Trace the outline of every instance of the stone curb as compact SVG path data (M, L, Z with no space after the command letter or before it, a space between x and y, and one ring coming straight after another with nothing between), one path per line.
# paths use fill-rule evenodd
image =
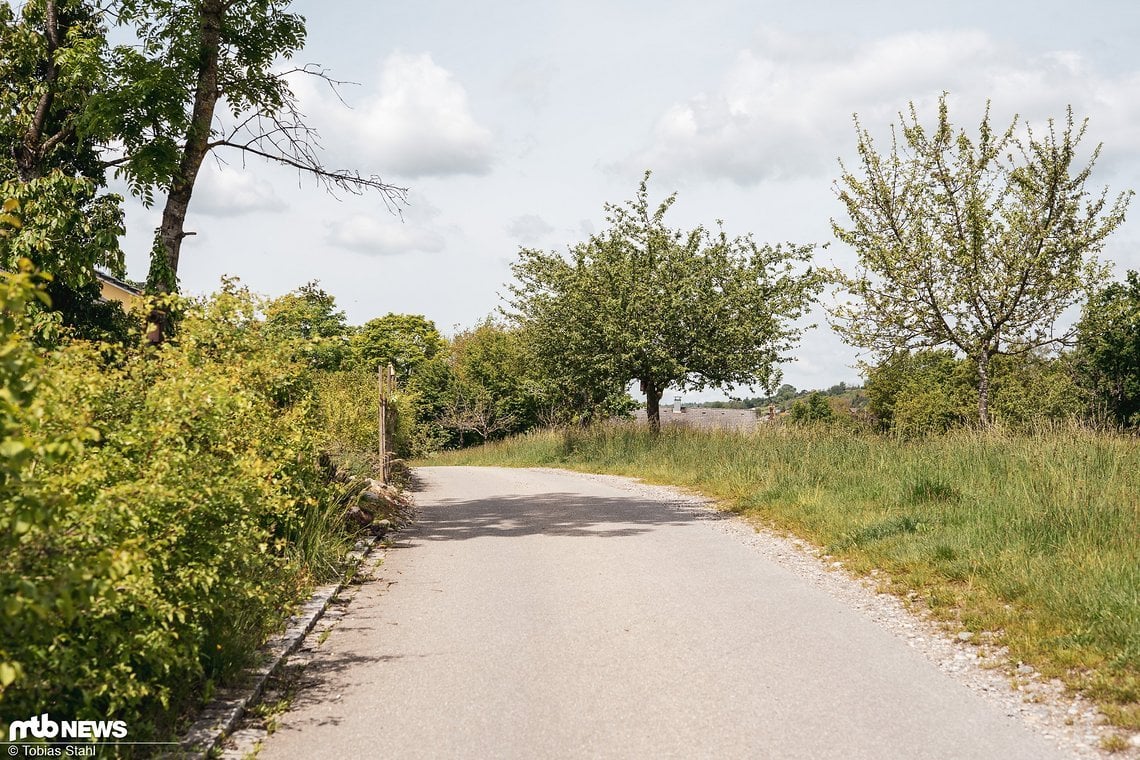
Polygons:
M180 742L180 747L162 756L167 760L206 760L210 754L236 727L248 708L259 698L268 679L277 672L287 657L295 652L323 614L334 596L341 591L377 543L377 537L368 537L357 544L357 548L349 553L350 568L344 579L338 582L319 587L298 613L289 619L284 634L269 640L260 650L261 663L247 671L243 676L241 685L221 690L204 709Z

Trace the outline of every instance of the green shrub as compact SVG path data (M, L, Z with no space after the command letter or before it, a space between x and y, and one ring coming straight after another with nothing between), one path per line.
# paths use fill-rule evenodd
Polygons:
M905 437L914 437L943 432L973 420L977 408L976 365L948 350L921 350L910 352L900 352L867 369L867 391L870 412L881 430L889 430ZM1029 429L1042 423L1068 422L1080 416L1085 403L1084 395L1074 381L1071 357L1030 352L1025 354L994 356L990 366L990 414L993 421L1008 428Z
M266 341L259 328L257 300L231 284L206 302L185 304L176 339L157 348L117 349L76 341L42 357L30 345L21 306L35 294L27 275L3 276L0 351L0 444L3 502L0 506L0 594L5 599L0 624L0 717L5 722L48 711L65 718L127 720L133 740L168 733L180 712L246 663L255 647L280 624L288 607L316 580L337 571L346 540L318 458L321 437L311 372Z
M818 392L814 392L805 400L798 400L793 403L790 410L790 416L792 421L799 424L829 422L834 421L837 416L825 396Z
M976 405L976 394L972 388L972 378L964 362L956 359L952 352L943 350L924 350L912 352L900 352L886 359L877 366L869 369L866 386L870 412L883 430L891 430L907 436L912 436L944 431L968 419Z
M1091 410L1096 418L1106 418L1115 426L1140 428L1140 273L1129 271L1124 282L1114 282L1092 295L1085 307L1079 325L1075 364L1080 383L1088 393Z

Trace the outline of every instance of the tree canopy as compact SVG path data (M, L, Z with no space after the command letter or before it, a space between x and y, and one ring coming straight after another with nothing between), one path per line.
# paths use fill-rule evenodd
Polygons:
M700 226L686 232L668 227L664 218L676 199L673 194L654 207L649 203L647 172L632 202L606 205L608 229L571 248L569 256L523 248L513 269L517 281L511 286L510 317L522 328L547 376L560 383L567 402L586 415L624 397L629 383L637 380L646 396L650 423L659 426L659 401L667 387L692 390L741 384L771 386L781 378L778 367L801 333L794 321L803 315L822 285L819 274L803 266L810 258L814 245L757 245L751 236L731 238L720 228L713 232Z
M1131 193L1122 193L1110 200L1107 189L1094 194L1085 189L1099 152L1099 145L1085 162L1078 159L1078 149L1088 123L1076 124L1070 109L1060 127L1051 120L1042 136L1025 127L1025 138L1017 137L1018 118L1000 133L991 129L988 106L975 140L951 125L944 95L933 131L920 124L914 104L900 120L901 138L893 129L890 150L881 154L856 117L860 170L845 167L836 189L852 224L832 223L836 237L855 248L860 263L855 274L834 273L852 299L833 308L833 325L848 342L884 357L909 348L952 347L970 359L977 367L978 417L983 425L989 423L989 364L994 355L1022 353L1071 341L1075 329L1057 330L1058 322L1107 271L1096 259L1108 236L1122 223Z
M447 345L433 322L420 315L390 313L385 316L369 320L352 335L352 346L356 362L372 370L392 363L402 384L417 368L444 350Z
M21 229L0 240L0 265L12 271L22 257L54 275L56 286L71 289L73 295L94 281L94 267L102 267L123 276L123 257L117 238L124 232L120 196L103 192L106 172L97 145L108 136L94 131L87 119L91 102L107 88L106 28L92 4L78 0L29 0L16 11L10 4L0 4L0 109L5 115L0 124L0 197L20 204Z
M292 343L298 356L303 357L308 365L320 369L339 369L349 354L349 330L344 312L336 308L334 297L322 289L317 281L312 281L295 290L267 303L265 307L265 332L271 339Z
M1077 360L1078 374L1092 394L1099 415L1106 416L1119 425L1134 427L1140 426L1140 274L1129 270L1125 282L1112 283L1095 293L1087 304L1078 327Z

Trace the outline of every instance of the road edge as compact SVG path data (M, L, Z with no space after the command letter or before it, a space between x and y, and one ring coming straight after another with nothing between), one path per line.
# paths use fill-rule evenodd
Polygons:
M267 681L278 672L288 657L297 650L328 608L330 602L354 577L365 559L369 557L379 540L376 536L370 536L357 543L355 548L349 552L349 568L339 581L318 587L297 613L289 618L284 632L266 642L259 651L260 663L243 673L239 684L219 691L179 741L179 748L162 756L167 760L205 760L236 728L247 711L260 697Z

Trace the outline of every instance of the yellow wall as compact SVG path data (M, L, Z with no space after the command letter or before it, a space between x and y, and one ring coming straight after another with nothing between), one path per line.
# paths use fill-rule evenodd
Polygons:
M139 297L136 294L109 281L100 279L101 294L104 299L110 301L116 301L123 305L124 309L129 311Z

